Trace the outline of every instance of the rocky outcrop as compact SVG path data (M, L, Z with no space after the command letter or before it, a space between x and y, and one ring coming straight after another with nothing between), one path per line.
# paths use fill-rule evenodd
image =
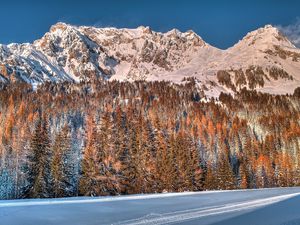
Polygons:
M269 49L264 52L270 55L277 56L278 56L282 59L284 59L284 60L288 58L291 58L293 61L298 62L300 59L300 53L282 49L280 46L276 45L274 46L274 50Z

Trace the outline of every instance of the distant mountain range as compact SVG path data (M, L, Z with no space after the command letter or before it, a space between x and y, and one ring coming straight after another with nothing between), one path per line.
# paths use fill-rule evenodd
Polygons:
M181 32L175 29L165 33L155 32L148 27L140 27L133 29L102 28L83 26L74 26L63 23L57 23L40 39L33 43L0 45L0 82L26 82L34 85L48 81L58 82L65 81L78 81L101 77L105 79L129 80L167 80L175 82L184 82L186 77L195 77L199 86L209 96L217 97L221 91L226 92L233 92L245 87L249 89L255 89L265 92L280 94L292 93L296 87L300 86L300 49L296 48L278 29L270 25L258 29L249 33L235 45L225 50L219 49L208 44L193 31Z

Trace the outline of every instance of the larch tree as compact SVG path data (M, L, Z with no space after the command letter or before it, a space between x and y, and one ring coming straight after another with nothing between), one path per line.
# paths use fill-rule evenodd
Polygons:
M81 176L79 184L79 191L81 195L92 196L101 195L102 191L99 186L99 175L100 177L99 168L99 163L100 165L99 158L99 151L98 134L96 124L93 115L89 115L87 122L87 136L86 145L84 149L83 156L81 163Z
M191 156L189 147L191 146L189 142L189 138L187 134L182 131L179 131L176 140L176 144L178 155L177 159L179 171L180 171L181 182L181 187L182 191L184 191L189 190L189 191L193 190L193 173L191 165Z

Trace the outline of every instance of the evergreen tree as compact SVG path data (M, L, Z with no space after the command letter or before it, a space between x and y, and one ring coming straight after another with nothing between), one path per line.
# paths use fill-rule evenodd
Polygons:
M90 196L96 196L102 193L101 187L99 184L99 156L98 152L99 148L99 144L97 139L98 135L95 122L92 115L88 118L87 125L87 143L83 153L83 158L81 164L81 176L79 184L79 191L81 195Z
M156 174L157 190L161 192L165 190L166 188L167 180L169 175L167 165L168 167L168 151L167 144L161 130L160 130L156 132L155 143L155 147L156 157L155 161L156 167Z
M51 197L51 176L50 172L51 158L50 141L48 131L48 122L46 116L42 116L40 115L33 135L31 139L30 150L30 154L29 152L27 169L28 177L28 186L26 192L26 197L33 198L44 198Z
M10 199L13 197L14 193L14 183L12 175L11 175L7 169L0 169L0 199Z
M217 189L222 190L230 190L235 188L235 179L230 163L227 155L223 153L220 153L218 159L216 175L217 177Z
M190 147L191 157L191 165L190 165L192 169L192 177L193 189L194 191L198 191L203 190L204 186L204 175L203 170L201 167L201 161L198 148L197 147L196 143L192 142Z
M101 187L103 195L113 195L117 194L117 190L118 188L116 184L116 178L114 174L114 150L112 134L112 130L111 113L109 109L108 111L104 113L103 117L101 119L101 125L100 130L98 136L99 150L98 148L99 164L99 175L100 173L99 179L100 177L99 183L101 183Z
M75 167L73 159L73 154L72 150L71 145L70 133L68 125L65 125L61 131L57 134L53 148L53 157L51 167L51 173L53 193L53 197L57 198L58 197L64 197L73 196L76 189L74 179L74 171L75 173L74 167Z
M205 190L216 190L218 187L216 174L215 169L214 169L212 164L211 163L207 163L206 170L204 185Z
M145 121L142 116L139 121L141 131L139 132L139 136L141 147L140 145L141 158L140 156L143 177L144 181L143 190L144 193L150 193L155 191L157 186L157 183L155 177L155 159L153 153L153 142L151 125L149 121L147 120Z
M239 188L244 189L250 188L249 187L249 177L248 172L246 166L244 162L243 161L240 165L239 170Z
M182 191L189 191L193 190L193 173L191 164L191 158L190 149L191 145L188 135L183 132L184 131L179 131L176 139L177 157L178 167L180 175L180 184L179 186Z
M129 194L137 193L141 193L142 187L143 187L143 183L142 172L139 164L140 162L140 154L139 150L140 140L138 139L137 132L136 128L132 122L130 129L128 151L127 156L125 156L125 165L124 169L125 169L124 174L128 180L129 182Z
M167 159L165 163L166 171L165 170L166 176L165 186L166 190L171 191L177 191L179 188L179 183L178 179L179 175L177 164L176 155L176 145L173 134L169 137L168 146Z

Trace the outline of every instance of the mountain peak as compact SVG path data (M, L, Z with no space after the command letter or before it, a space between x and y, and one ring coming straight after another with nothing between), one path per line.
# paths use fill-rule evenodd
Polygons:
M142 32L146 34L151 34L152 33L152 29L148 26L144 27L146 26L140 26L136 29L143 31Z
M278 28L270 24L266 24L265 26L257 29L258 30L262 31L260 32L266 31L270 31L276 33L280 32L279 31Z
M64 31L68 28L73 27L75 27L71 25L63 22L59 22L51 26L50 31L52 33L58 31L56 30Z
M295 48L295 46L289 41L287 37L282 34L277 28L269 24L257 29L246 34L246 36L233 47L239 46L238 47L251 47L257 48L262 50L267 49L275 45L290 48Z

